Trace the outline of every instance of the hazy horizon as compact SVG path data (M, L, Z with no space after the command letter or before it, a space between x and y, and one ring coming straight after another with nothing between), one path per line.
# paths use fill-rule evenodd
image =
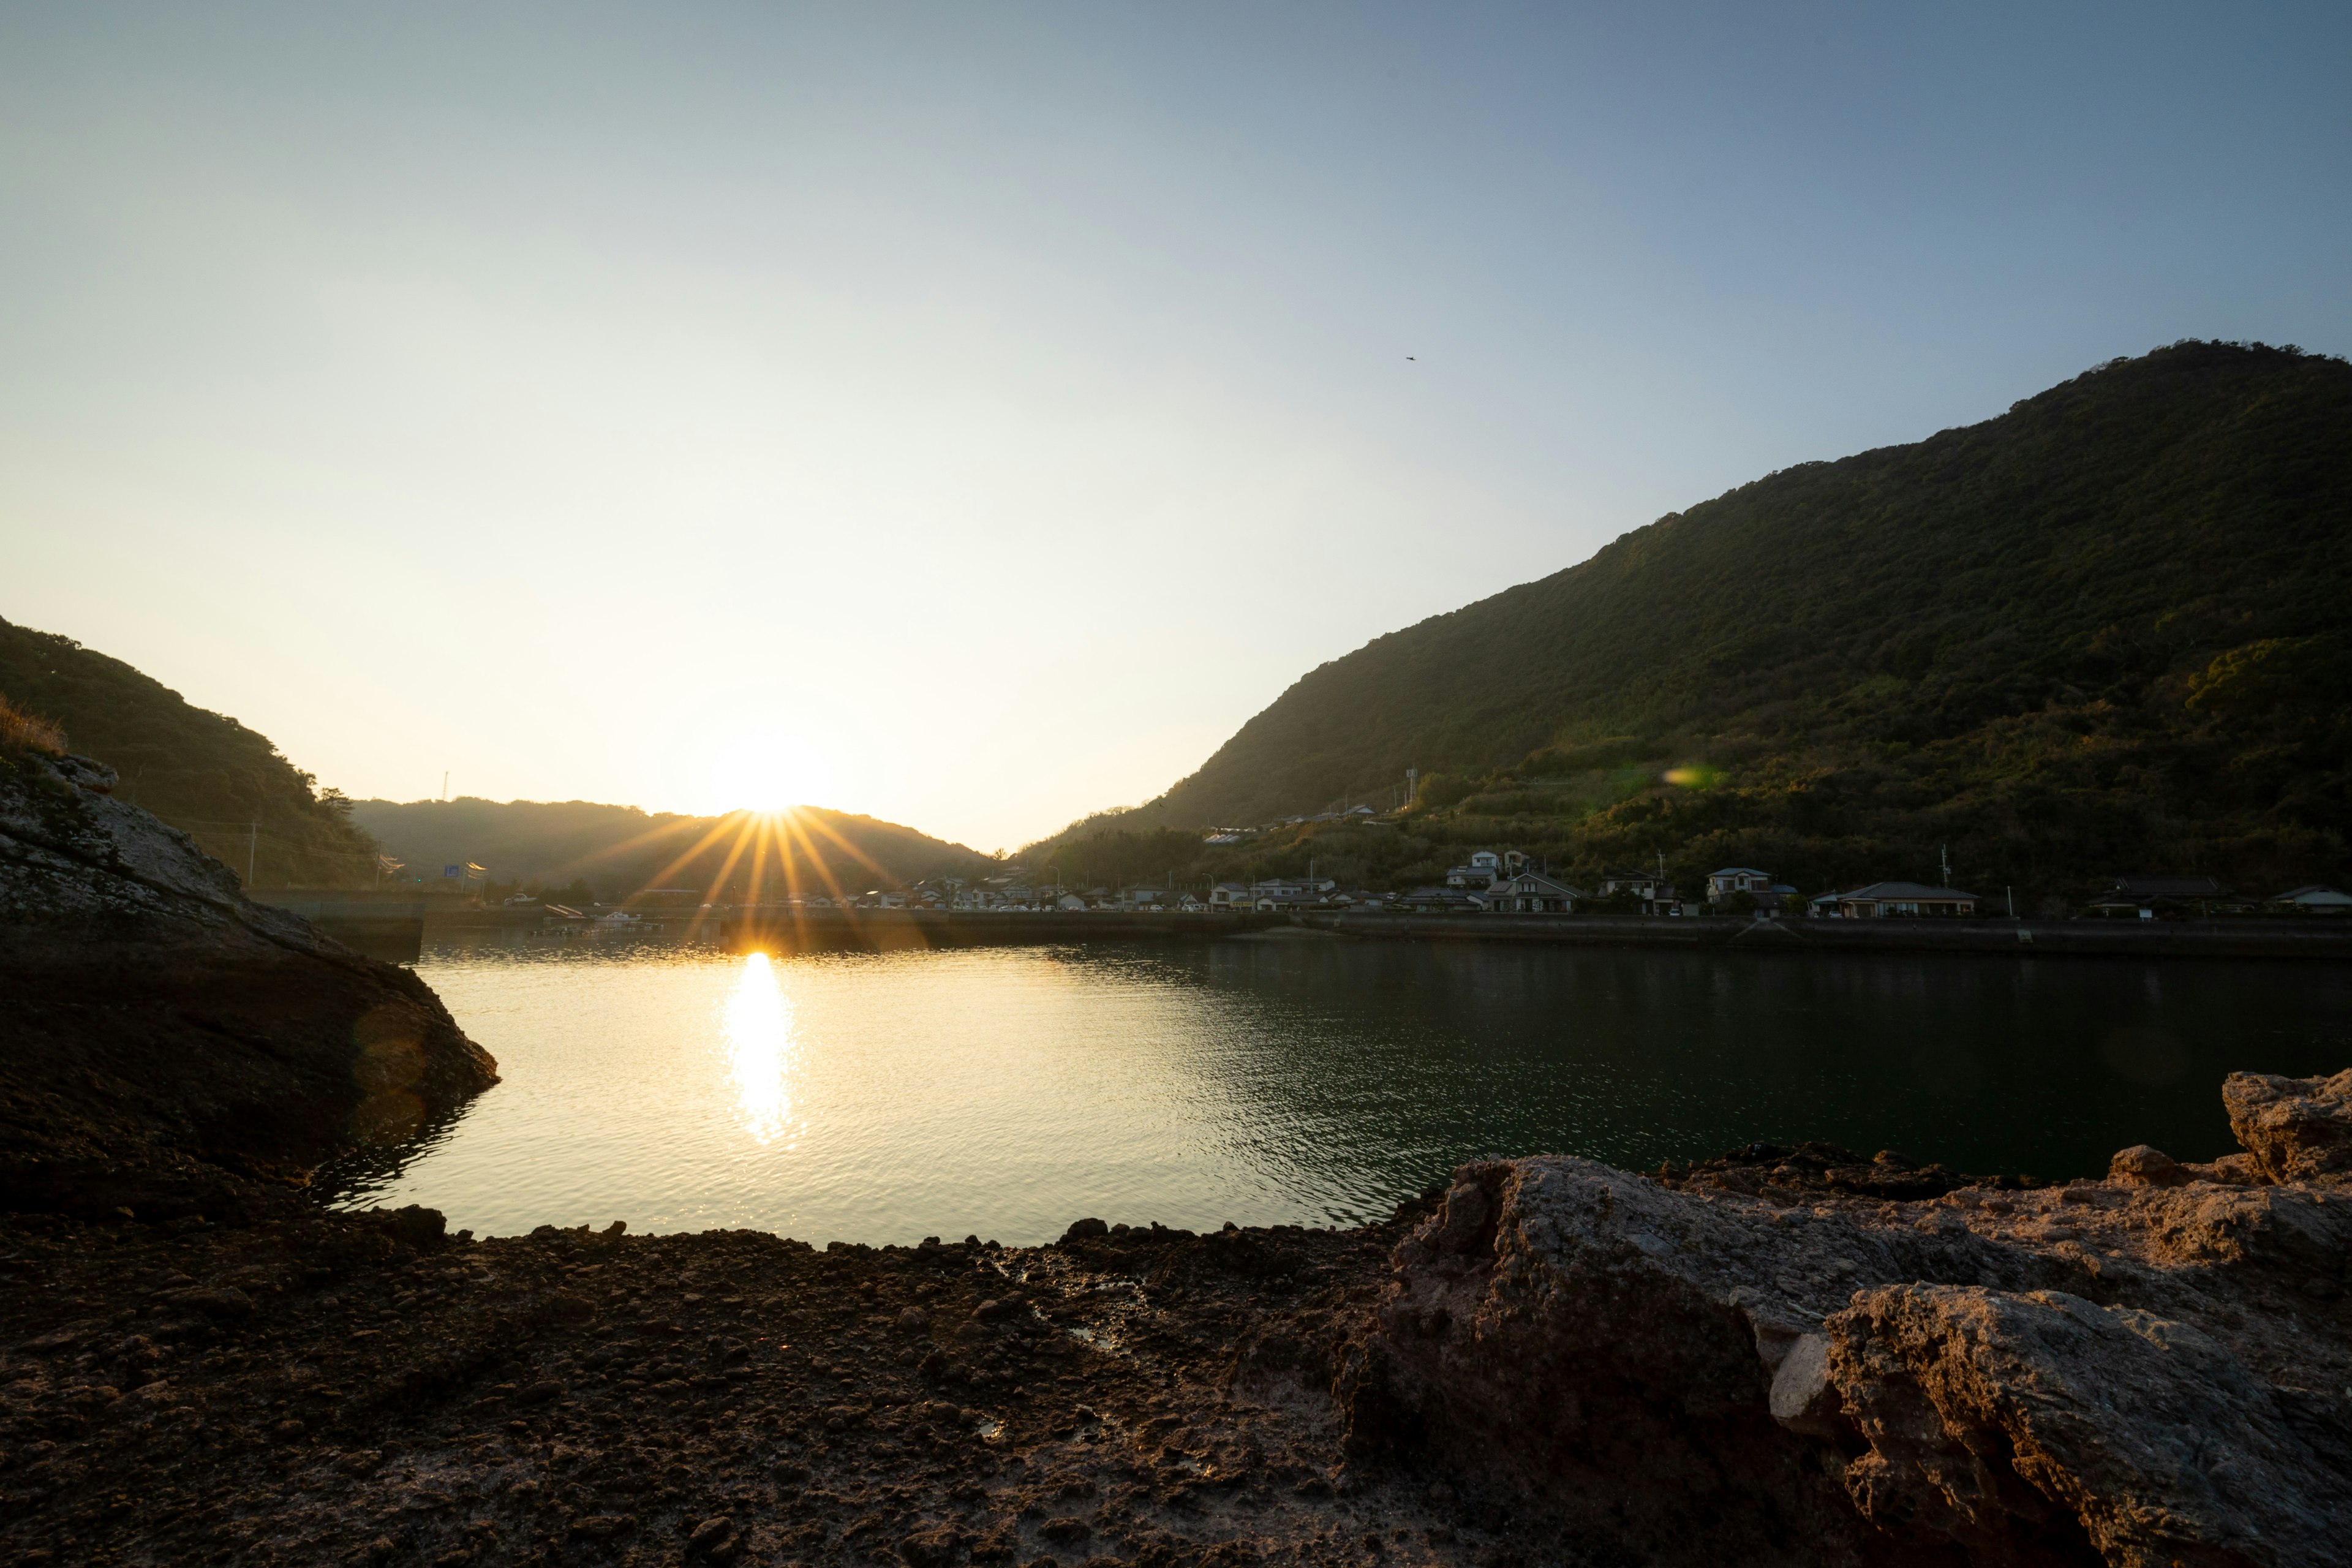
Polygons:
M2343 262L2352 233L2352 18L2336 7L1981 8L1939 17L1810 4L1780 7L857 7L226 9L106 5L0 15L0 617L78 639L268 735L297 764L356 797L514 799L590 800L697 815L794 801L882 818L988 851L1163 791L1302 674L1381 635L1577 563L1617 535L1769 471L1972 424L2096 363L2189 336L2352 349Z

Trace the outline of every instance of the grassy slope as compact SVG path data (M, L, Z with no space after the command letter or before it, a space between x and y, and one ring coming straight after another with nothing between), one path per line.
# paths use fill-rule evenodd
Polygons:
M1751 856L1809 882L1927 873L1945 837L1976 879L2052 887L2155 863L2198 864L2244 879L2340 874L2347 828L2346 605L2352 590L2352 365L2277 351L2190 343L2100 368L1975 427L1770 476L1621 538L1582 564L1390 636L1309 673L1165 796L1103 830L1260 821L1376 795L1410 764L1440 775L1424 832L1437 843L1493 837L1540 844L1569 868L1665 852L1689 861ZM1683 789L1658 782L1669 765L1713 767L1712 788Z
M21 708L59 723L71 749L110 764L121 775L118 795L195 835L205 847L242 871L247 867L245 823L257 825L258 843L254 865L257 884L365 884L374 855L374 844L314 788L315 780L282 757L268 739L230 719L190 705L178 694L129 665L63 637L0 621L0 690Z
M650 885L750 891L755 874L764 889L780 891L791 885L774 834L762 845L755 825L747 841L736 823L713 836L720 819L644 812L636 807L590 803L498 803L467 797L449 802L359 801L354 818L415 870L431 877L447 863L480 863L498 879L557 889L583 879L599 898L615 898ZM793 874L804 892L860 891L940 872L968 871L987 862L980 854L898 825L821 808L800 808L790 844ZM728 864L740 840L744 850Z

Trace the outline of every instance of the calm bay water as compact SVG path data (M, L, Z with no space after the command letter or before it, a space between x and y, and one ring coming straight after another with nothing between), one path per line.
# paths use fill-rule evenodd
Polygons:
M429 946L415 968L500 1064L505 1081L411 1149L338 1174L351 1204L423 1203L483 1235L625 1219L637 1232L742 1227L877 1244L971 1233L1016 1245L1051 1239L1076 1216L1181 1225L1359 1222L1479 1153L1573 1152L1639 1168L1757 1142L1816 1138L1990 1173L2097 1174L2115 1148L2147 1141L2185 1160L2232 1150L2217 1089L2225 1071L2332 1072L2352 1061L2352 977L2329 965L1988 958L1827 958L1270 938L885 954L747 955L688 942L562 943L520 934Z

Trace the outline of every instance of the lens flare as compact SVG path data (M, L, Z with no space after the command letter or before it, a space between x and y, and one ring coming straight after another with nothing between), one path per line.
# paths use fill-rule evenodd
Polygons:
M746 955L739 982L725 1008L723 1029L740 1118L747 1132L760 1145L771 1144L793 1131L791 1083L797 1055L793 1037L793 1010L770 956L762 952Z

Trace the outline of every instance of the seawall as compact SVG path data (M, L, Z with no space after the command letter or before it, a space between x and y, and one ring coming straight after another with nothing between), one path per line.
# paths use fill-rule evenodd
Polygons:
M2144 958L2305 958L2341 962L2352 958L2352 921L2239 920L2194 921L1852 920L1475 915L1467 916L1310 913L1296 917L1307 927L1344 935L1425 940L1537 942L1800 952L1922 952L2085 955Z

